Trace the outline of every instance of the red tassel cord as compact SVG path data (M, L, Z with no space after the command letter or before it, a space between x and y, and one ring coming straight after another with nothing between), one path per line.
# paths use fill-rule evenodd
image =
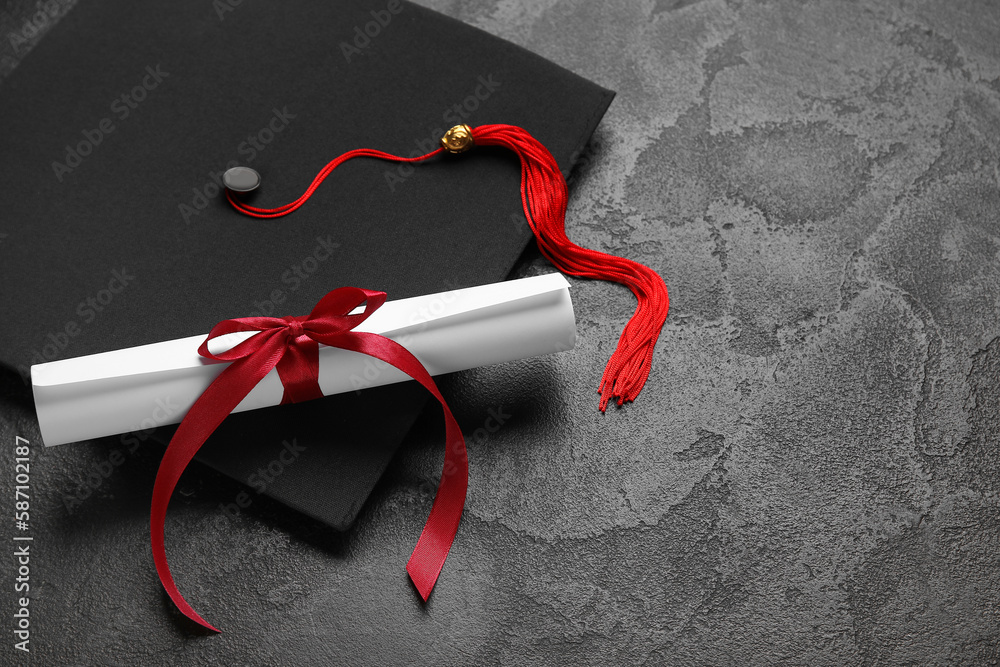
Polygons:
M669 310L669 295L663 280L655 271L635 261L581 247L570 241L565 232L565 221L568 199L568 186L552 154L524 129L512 125L496 124L472 128L462 125L451 129L442 140L443 147L421 156L407 158L369 149L352 150L331 161L320 171L304 194L293 202L271 209L252 207L235 198L232 192L227 189L227 198L237 210L254 217L271 218L283 216L301 207L327 176L340 164L355 157L367 157L400 162L421 162L446 151L454 153L463 152L474 145L502 146L518 154L521 166L521 186L523 210L543 255L562 272L579 277L617 282L628 287L638 300L636 310L619 337L618 344L607 364L598 389L600 393L599 410L604 411L609 401L614 400L618 405L635 400L649 376L655 346Z
M618 405L634 400L640 393L650 372L654 348L668 313L669 301L667 289L661 277L653 270L635 261L580 247L569 240L564 229L568 198L568 187L551 153L524 129L509 125L486 125L473 129L473 135L477 144L503 146L518 154L521 165L521 186L523 210L542 252L561 272L580 277L618 282L630 288L637 300L637 308L619 338L617 347L607 363L599 388L601 395L599 407L603 412L609 400L614 398Z

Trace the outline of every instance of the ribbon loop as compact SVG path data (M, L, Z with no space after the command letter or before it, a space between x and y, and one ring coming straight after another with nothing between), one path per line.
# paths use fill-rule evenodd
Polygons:
M179 592L166 559L164 533L167 506L181 474L202 445L229 414L272 369L276 369L284 389L282 404L323 397L319 382L319 344L350 350L388 362L422 384L442 405L446 423L446 451L443 471L431 512L407 566L410 577L425 602L431 592L452 545L464 507L468 476L467 454L460 427L426 369L409 351L394 341L376 334L352 331L385 302L386 293L345 286L326 294L308 316L239 318L218 323L199 347L199 355L215 360L231 362L196 401L182 421L165 452L156 477L151 510L151 543L155 565L163 587L183 614L208 629L218 631L195 612ZM225 351L214 353L208 347L211 340L241 332L255 333ZM353 313L363 304L361 313Z

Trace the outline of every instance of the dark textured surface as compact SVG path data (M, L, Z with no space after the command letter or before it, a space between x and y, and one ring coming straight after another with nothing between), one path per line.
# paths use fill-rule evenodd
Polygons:
M160 595L147 544L147 505L158 452L130 454L87 499L68 508L67 499L121 443L113 440L33 452L33 656L37 664L553 664L994 664L1000 660L1000 447L1000 9L995 2L740 2L574 3L515 0L485 3L427 2L620 92L574 180L568 228L578 242L641 259L663 272L674 303L646 390L635 405L600 415L594 390L605 358L631 308L622 287L573 281L581 339L574 352L455 375L441 384L470 440L471 492L458 539L429 605L419 605L402 568L428 510L441 455L439 424L433 414L398 455L352 531L340 536L259 497L232 519L221 511L243 488L203 468L190 470L171 508L166 539L181 588L224 635L194 635ZM1 507L13 512L12 445L15 434L38 440L31 405L16 377L3 380ZM511 415L495 433L478 432L492 409ZM2 583L4 618L14 611L10 583ZM13 559L2 557L0 577L13 581ZM528 259L524 272L542 270L545 262ZM6 644L0 653L11 664L19 656Z

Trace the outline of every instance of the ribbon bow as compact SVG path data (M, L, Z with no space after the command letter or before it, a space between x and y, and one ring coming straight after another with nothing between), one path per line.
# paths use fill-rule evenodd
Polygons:
M183 471L210 435L269 372L276 367L284 388L282 403L298 402L323 396L318 383L318 344L354 351L389 363L420 383L441 403L446 423L446 450L443 470L431 512L405 569L425 602L429 597L453 542L464 506L468 479L468 460L462 431L427 370L404 346L378 334L352 331L385 302L386 293L345 286L328 293L306 317L252 317L228 320L216 324L198 350L201 356L230 363L195 402L178 427L162 459L155 482L151 510L151 542L156 569L166 592L184 615L207 629L219 632L194 611L180 593L172 577L165 553L164 524L169 500ZM224 352L214 353L207 348L210 341L220 336L245 331L258 332ZM351 314L361 303L366 305L362 313Z

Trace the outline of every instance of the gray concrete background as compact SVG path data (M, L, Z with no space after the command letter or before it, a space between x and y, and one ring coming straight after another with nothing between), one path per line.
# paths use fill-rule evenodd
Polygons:
M153 451L132 456L79 508L65 500L119 443L106 441L34 452L33 660L38 664L997 664L1000 660L1000 471L997 421L1000 393L1000 3L984 0L562 2L547 0L476 2L425 0L425 4L531 49L619 93L574 179L567 228L578 243L643 260L663 274L674 302L646 389L634 405L600 415L595 390L602 366L632 306L624 287L573 280L581 339L573 352L454 375L442 387L468 435L500 406L510 417L499 431L471 445L470 495L458 539L429 605L420 606L401 568L428 512L441 454L437 418L428 419L398 455L352 531L339 536L260 497L235 520L219 515L242 487L201 467L188 475L171 507L167 538L175 577L200 612L225 631L220 637L192 634L160 593L148 548L148 501L157 462ZM39 440L30 401L17 377L4 377L0 401L4 470L12 470L14 435ZM42 5L15 0L0 17L4 72L20 59L6 36ZM13 475L0 475L0 506L12 510ZM5 582L1 607L10 627L14 596ZM520 272L545 271L546 262L528 255ZM16 663L9 639L0 648L0 663ZM13 581L12 559L0 557L2 580Z

